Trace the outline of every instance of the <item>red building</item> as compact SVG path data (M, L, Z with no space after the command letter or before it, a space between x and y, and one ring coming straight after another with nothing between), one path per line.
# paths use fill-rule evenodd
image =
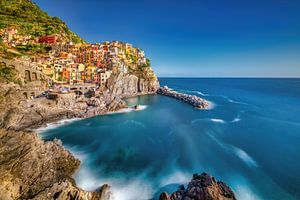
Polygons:
M39 43L43 43L54 44L57 42L58 38L57 36L53 35L51 36L44 36L39 38Z

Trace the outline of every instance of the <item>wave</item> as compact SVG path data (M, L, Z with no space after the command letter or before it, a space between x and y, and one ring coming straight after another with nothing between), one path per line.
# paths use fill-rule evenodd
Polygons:
M250 167L258 167L258 165L256 161L248 154L243 150L239 148L232 145L227 144L223 142L218 139L212 134L208 134L209 137L217 143L220 147L224 149L229 153L233 153L239 158L247 165Z
M202 96L211 96L208 94L206 94L200 91L192 90L191 90L177 89L180 91L189 93L193 93L198 94Z
M65 119L55 122L51 123L47 123L46 126L35 129L34 131L38 133L42 133L47 131L48 130L54 129L61 126L72 123L73 122L80 120L83 120L80 118L73 118L71 119Z

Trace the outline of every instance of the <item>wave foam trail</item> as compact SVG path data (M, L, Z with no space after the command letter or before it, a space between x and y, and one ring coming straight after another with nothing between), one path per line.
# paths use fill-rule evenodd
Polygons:
M222 142L213 135L212 134L208 134L208 136L212 139L221 147L230 153L232 153L232 152L239 158L247 165L250 167L258 167L258 165L256 161L249 155L243 150L234 146L226 144Z
M197 118L199 119L195 119L191 121L191 124L193 124L203 121L211 121L217 123L225 124L226 122L222 119L214 118L208 119L210 118Z
M145 125L141 122L134 120L128 120L123 123L125 124L133 124L139 126L143 128L145 128Z
M33 130L38 133L42 133L48 130L54 129L60 126L61 126L71 123L75 121L82 120L79 118L74 118L70 119L64 119L57 122L49 123L47 123L45 127L41 127L37 129Z
M184 92L190 93L194 93L198 94L202 96L211 96L208 94L202 93L201 91L189 90L178 89L179 91Z
M209 119L214 122L219 123L225 124L226 122L224 120L215 118L211 118L213 119Z
M258 167L257 162L244 151L242 149L232 146L232 148L235 154L249 166Z
M241 121L241 118L239 116L235 118L231 121L231 123L235 123Z
M249 200L261 200L261 198L260 198L253 192L248 188L244 186L240 185L238 186L237 186L235 190L236 190L236 195L238 199Z
M209 94L206 94L199 91L196 92L196 93L203 96L209 96Z
M237 101L233 100L228 97L224 95L218 95L221 97L227 100L228 102L236 104L249 105L248 103Z
M176 172L168 176L160 181L160 183L161 187L171 184L184 184L189 182L191 177L191 175L187 173L184 173L179 171L177 172Z

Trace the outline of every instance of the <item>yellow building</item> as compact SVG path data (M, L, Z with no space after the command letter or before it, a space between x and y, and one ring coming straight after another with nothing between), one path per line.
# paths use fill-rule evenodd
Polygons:
M85 81L93 81L94 79L96 68L96 66L87 66L85 69Z

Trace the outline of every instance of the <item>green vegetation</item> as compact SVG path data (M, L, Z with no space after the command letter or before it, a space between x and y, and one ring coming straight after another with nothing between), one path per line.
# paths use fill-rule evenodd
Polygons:
M29 53L32 54L41 53L39 54L44 54L50 51L48 50L51 50L51 46L50 48L47 44L32 44L30 43L26 45L17 45L15 48L21 53L25 54Z
M42 11L36 4L29 0L0 0L0 29L11 27L14 27L18 29L20 34L29 35L36 37L47 35L58 34L63 40L67 41L71 41L75 43L84 43L84 40L82 39L74 33L70 31L64 22L57 17L53 17L49 16L46 12Z
M0 64L0 83L6 82L6 83L10 82L14 82L15 83L20 84L20 81L18 77L18 72L13 68L9 66L7 66L4 64Z

